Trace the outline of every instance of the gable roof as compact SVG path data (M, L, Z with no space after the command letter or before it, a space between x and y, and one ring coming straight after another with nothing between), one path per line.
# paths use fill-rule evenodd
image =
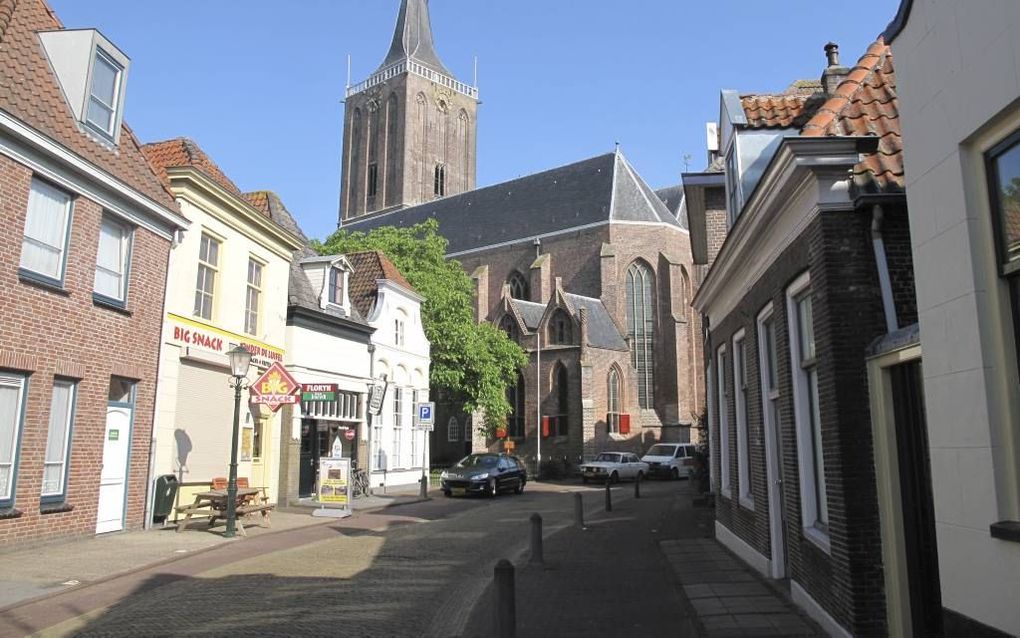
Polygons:
M377 281L381 279L390 281L416 294L415 290L393 263L380 250L350 253L345 255L354 270L349 281L349 295L353 306L366 318L370 315L372 307L377 295Z
M802 132L803 136L875 136L879 140L877 152L865 154L862 161L854 167L854 184L859 192L904 192L903 150L892 51L881 38L872 44L832 95L805 125Z
M688 224L683 183L654 191L656 194L675 218L681 227L686 230L689 228Z
M528 330L533 331L539 326L546 310L545 304L510 298L510 303L521 318Z
M173 197L161 182L141 150L139 142L127 125L123 123L118 147L112 148L89 136L77 121L41 45L37 32L63 29L62 24L43 0L2 0L0 7L0 109L114 177L154 202L176 212L177 206Z
M568 293L562 295L579 321L581 308L585 308L587 312L588 327L587 325L588 343L591 347L624 351L629 350L627 343L601 300L594 298Z
M402 0L391 46L379 70L406 59L412 59L448 76L453 77L441 61L435 49L427 0Z
M143 150L150 160L162 180L169 188L169 180L167 176L167 169L172 168L190 167L200 171L210 179L232 194L240 198L246 199L240 190L193 140L183 137L179 137L163 141L145 144Z
M439 220L439 231L448 241L448 254L456 254L494 245L530 240L535 237L616 221L657 223L677 228L682 226L662 201L637 174L620 152L613 152L506 182L407 208L343 221L342 229L350 231L366 231L383 226L409 227L432 218Z

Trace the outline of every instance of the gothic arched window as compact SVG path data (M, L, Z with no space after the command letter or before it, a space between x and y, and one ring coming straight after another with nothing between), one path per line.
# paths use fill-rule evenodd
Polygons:
M521 438L525 437L525 397L526 385L523 377L519 372L516 384L512 385L507 388L507 400L511 407L511 411L507 418L507 424L508 436L511 438Z
M469 190L469 166L471 155L471 147L469 125L470 120L466 111L461 109L458 116L458 137L461 150L461 164L460 168L462 184L461 189L465 191Z
M436 164L434 172L434 195L437 197L441 197L445 196L446 188L446 168L444 164Z
M456 416L451 416L448 421L447 428L448 442L459 442L461 439L461 435L460 426Z
M386 206L394 204L397 188L391 188L397 181L397 177L399 170L398 159L399 128L400 122L398 110L398 99L396 93L392 93L387 100L386 111L387 122L386 157L387 165L383 179L383 189L386 199Z
M553 316L550 325L550 343L560 345L567 345L572 344L572 325L569 316L562 310L557 310Z
M626 311L628 332L631 350L631 362L638 375L638 400L641 408L652 408L654 397L654 346L655 310L653 303L654 275L651 269L643 262L634 262L628 270L626 284Z
M569 378L566 367L562 362L557 362L553 372L553 395L555 399L555 407L554 414L550 416L550 436L568 436L569 396Z
M351 199L348 203L350 210L348 216L360 214L363 210L361 205L364 195L363 185L360 183L361 163L365 161L362 139L363 133L362 113L360 108L356 108L353 113L352 118L350 157L350 171L348 191Z
M620 416L622 403L621 394L621 378L619 370L614 366L610 371L608 377L608 402L607 419L608 429L610 433L619 433L620 429Z
M500 322L499 326L500 330L504 331L513 342L518 342L519 338L518 326L511 315L506 314Z
M529 285L524 275L515 270L508 278L509 291L512 298L526 301L530 299Z
M422 200L427 199L427 166L428 162L424 152L428 140L427 135L428 116L427 99L424 93L418 93L415 98L416 106L416 128L417 148L424 150L419 156L419 168L418 177L421 181L418 183Z

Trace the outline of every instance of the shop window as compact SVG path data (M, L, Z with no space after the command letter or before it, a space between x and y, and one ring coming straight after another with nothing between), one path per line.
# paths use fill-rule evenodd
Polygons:
M35 178L31 184L23 238L20 265L22 275L62 287L66 264L66 256L69 238L72 209L72 199L70 195L43 181Z
M825 471L819 403L818 366L813 321L813 303L809 277L806 272L787 290L787 299L793 383L794 413L797 435L798 461L800 472L802 522L807 536L828 551L828 512Z
M129 226L104 215L101 223L94 284L94 293L101 300L123 306L126 301L132 232Z
M76 382L58 379L54 382L51 400L47 441L45 451L42 490L41 494L43 502L63 501L66 495L67 473L70 454L70 446L73 424L76 393Z
M215 290L219 264L220 242L208 234L202 233L200 241L200 248L195 298L194 315L207 320L212 320L213 315Z
M27 377L5 373L0 373L0 510L13 506L22 426L24 421L24 401L27 385Z

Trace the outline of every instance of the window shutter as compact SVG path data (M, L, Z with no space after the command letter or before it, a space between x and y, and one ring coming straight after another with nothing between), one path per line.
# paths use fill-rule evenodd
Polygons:
M630 414L621 414L619 418L620 418L620 434L626 435L630 433Z

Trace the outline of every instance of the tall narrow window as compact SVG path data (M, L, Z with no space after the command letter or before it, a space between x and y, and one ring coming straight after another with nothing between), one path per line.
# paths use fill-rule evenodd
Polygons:
M398 111L399 106L396 94L391 93L387 101L386 111L387 123L386 156L385 160L386 166L383 177L383 188L385 199L386 207L396 204L400 190L397 186L396 178L401 164L401 158L398 152L400 137L398 133L401 120Z
M126 225L104 215L101 223L94 286L94 293L105 300L116 302L122 305L126 299L131 236L131 229Z
M368 197L375 197L377 193L378 181L378 164L374 162L368 165L368 191L367 193Z
M366 160L364 154L362 114L360 108L355 108L352 115L351 128L351 138L348 163L349 173L348 195L350 199L347 203L349 210L348 217L365 213L365 197L362 190L364 178L360 170L362 165Z
M255 335L258 333L259 321L259 313L262 291L262 284L263 264L249 257L248 269L246 303L245 326L245 331L249 334Z
M446 176L445 165L441 164L437 164L435 167L434 178L434 195L437 197L441 197L445 196L446 188Z
M525 276L519 272L515 271L508 277L508 284L510 295L513 299L526 300L530 300L529 286Z
M22 270L40 276L57 284L61 284L64 274L71 213L71 196L47 183L34 178L31 183L22 247L20 266Z
M749 434L747 400L747 393L746 346L745 333L741 329L733 339L733 369L735 413L736 417L738 483L739 502L749 509L753 509L753 495L750 484L749 449Z
M621 383L619 371L615 367L610 369L608 377L608 412L607 416L608 430L611 433L619 433L620 429L621 397Z
M523 376L519 373L517 379L516 384L508 387L507 392L507 400L511 407L511 411L507 418L508 430L508 436L511 438L525 438L525 397L526 385Z
M1004 278L1008 285L1013 311L1014 336L1020 357L1020 131L1017 131L989 151L986 157L986 170L988 177L994 228L998 245L999 275Z
M27 380L23 376L0 373L0 507L10 507L13 502L21 429L23 421L23 402Z
M410 453L411 461L408 467L416 468L420 468L422 459L419 458L418 437L419 431L413 424L414 417L412 416L412 422L408 424L410 428L409 436L410 440ZM417 405L419 401L418 390L410 389L412 399L411 406L411 413L416 415Z
M573 342L572 335L572 324L568 315L563 310L557 310L554 315L551 322L551 329L550 342L554 344L563 345L568 345Z
M203 233L201 237L194 311L194 315L210 321L213 315L214 298L218 268L218 260L220 248L220 243L209 235Z
M717 375L716 381L718 421L719 425L720 473L720 487L722 494L728 497L731 495L730 480L730 461L728 415L728 397L725 371L726 347L721 345L717 351L716 361Z
M343 271L340 268L332 267L329 273L329 282L328 299L329 303L337 305L343 305L344 297L343 287L344 283Z
M49 427L45 452L42 488L41 496L44 501L61 500L65 497L67 472L76 390L76 384L68 380L56 380L53 387L49 417Z
M448 442L459 442L461 439L460 426L456 416L451 416L448 421L447 430L447 438Z
M399 467L403 467L401 462L402 446L404 404L403 388L394 388L393 438L393 446L391 452L391 468Z
M636 261L628 268L626 286L626 311L631 353L631 362L637 373L638 387L638 398L640 407L646 409L654 407L654 339L655 317L653 301L653 273L647 265Z
M93 62L89 100L86 117L86 122L95 130L108 138L113 138L117 119L116 114L122 74L123 69L109 56L100 49L96 49Z
M555 403L556 407L555 414L550 416L550 436L568 436L569 398L569 378L566 367L561 363L557 363L553 374Z
M776 339L776 328L772 305L770 304L760 314L758 320L758 332L759 354L763 418L765 433L766 448L769 460L776 459L781 465L781 452L777 450L770 450L769 446L779 442L779 438L776 434L779 424L779 408L778 365ZM780 472L780 467L776 466L774 470L778 477Z
M801 483L802 514L803 524L809 536L826 544L828 536L828 512L825 471L819 401L818 374L813 321L813 302L808 274L804 274L787 290L787 301L789 321L796 425Z
M395 345L401 347L405 346L405 320L401 318L394 319L395 341L394 340Z

